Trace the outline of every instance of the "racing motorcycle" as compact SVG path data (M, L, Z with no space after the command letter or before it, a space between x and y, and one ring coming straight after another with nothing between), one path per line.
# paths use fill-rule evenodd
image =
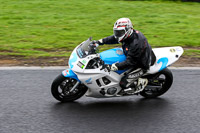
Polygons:
M91 44L92 40L91 36L89 39L83 42L76 47L71 54L68 64L69 64L69 68L65 70L59 75L56 77L51 86L51 92L54 98L62 102L71 102L78 99L84 95L91 97L100 98L117 97L133 95L139 94L146 98L155 98L162 95L169 90L172 84L173 80L173 76L171 71L167 67L169 66L179 59L179 58L183 53L183 48L178 46L174 47L154 48L153 50L155 57L155 62L151 65L149 69L141 78L147 78L148 82L147 86L139 93L130 93L122 92L123 88L120 87L119 83L121 79L129 70L109 71L105 66L105 64L112 64L118 62L123 62L126 58L123 52L122 48L115 48L111 49L98 53L98 48L94 47Z

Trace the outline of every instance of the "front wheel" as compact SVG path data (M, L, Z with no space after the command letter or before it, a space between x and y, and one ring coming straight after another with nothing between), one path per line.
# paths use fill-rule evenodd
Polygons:
M164 94L164 93L168 91L171 86L173 82L173 76L171 71L167 68L166 68L158 73L151 75L147 76L148 80L149 81L147 87L146 85L145 89L139 94L146 98L154 98Z
M65 102L71 102L78 99L79 98L85 94L88 88L75 79L67 77L64 77L61 73L53 82L51 86L51 92L54 98L58 100L58 101Z

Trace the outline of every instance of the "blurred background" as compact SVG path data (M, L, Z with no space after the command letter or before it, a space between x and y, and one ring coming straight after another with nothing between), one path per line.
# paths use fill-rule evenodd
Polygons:
M147 38L152 47L183 46L185 51L179 66L184 66L188 64L194 64L199 65L200 59L200 5L199 0L136 0L57 0L0 0L0 66L27 65L45 66L60 65L68 65L67 60L71 52L77 45L91 36L96 40L100 39L113 34L113 25L116 20L122 17L126 17L130 18L134 25L134 28L142 32ZM121 45L108 45L100 46L100 51Z

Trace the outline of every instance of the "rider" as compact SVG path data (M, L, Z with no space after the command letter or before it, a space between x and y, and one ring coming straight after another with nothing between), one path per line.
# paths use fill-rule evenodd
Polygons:
M122 70L125 69L129 69L129 70L121 80L120 82L120 86L122 87L125 92L137 93L143 90L147 84L148 80L144 78L140 78L149 68L152 63L152 59L151 59L153 55L152 49L147 40L143 34L137 30L133 29L132 21L128 18L119 18L114 24L113 30L114 34L105 38L101 39L97 41L93 41L92 44L98 46L98 45L109 44L113 44L122 43L122 47L123 51L126 56L126 60L122 62L109 65L109 69L112 71Z

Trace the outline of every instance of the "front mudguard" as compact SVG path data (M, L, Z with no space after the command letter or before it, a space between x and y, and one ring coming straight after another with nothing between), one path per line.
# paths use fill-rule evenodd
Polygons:
M80 82L81 82L78 78L76 74L70 69L67 69L63 71L62 74L64 77L67 77L75 79Z

